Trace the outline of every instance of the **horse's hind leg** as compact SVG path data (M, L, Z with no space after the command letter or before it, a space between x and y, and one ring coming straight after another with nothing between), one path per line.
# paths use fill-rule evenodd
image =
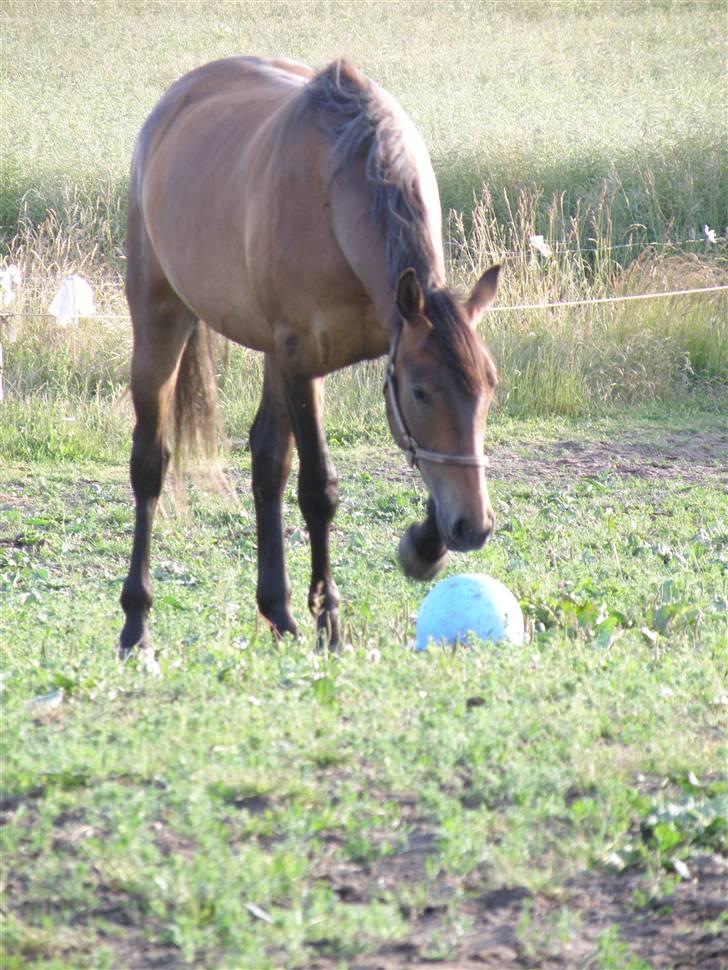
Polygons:
M136 415L130 463L130 477L135 500L135 526L130 568L122 589L121 602L126 618L119 642L120 657L125 658L135 646L145 649L149 646L147 618L152 602L149 560L152 523L168 464L170 452L166 429L182 353L197 320L165 284L158 283L154 289L145 283L135 283L127 276L127 292L134 329L134 345L131 368L131 393Z
M250 432L252 463L253 490L256 513L258 552L258 575L257 598L259 609L277 635L288 633L296 634L296 626L290 614L290 587L285 564L282 513L283 495L291 464L292 442L291 423L281 376L271 356L266 354L262 400Z

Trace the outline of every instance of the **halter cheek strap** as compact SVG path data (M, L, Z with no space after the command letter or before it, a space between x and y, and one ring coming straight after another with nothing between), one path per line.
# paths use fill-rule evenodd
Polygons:
M422 448L411 434L407 426L399 404L395 365L402 329L400 325L392 343L386 367L383 391L391 416L391 428L395 442L406 454L411 467L419 467L419 460L440 464L475 467L486 467L489 463L488 458L482 455L462 455L437 452Z

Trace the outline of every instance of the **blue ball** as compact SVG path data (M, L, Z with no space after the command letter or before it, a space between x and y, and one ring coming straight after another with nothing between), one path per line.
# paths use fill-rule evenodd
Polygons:
M416 629L416 650L425 650L431 641L437 644L468 644L474 638L485 641L497 641L506 640L516 645L524 641L524 619L518 601L502 582L490 576L478 574L465 574L446 578L430 590L423 600L418 615Z

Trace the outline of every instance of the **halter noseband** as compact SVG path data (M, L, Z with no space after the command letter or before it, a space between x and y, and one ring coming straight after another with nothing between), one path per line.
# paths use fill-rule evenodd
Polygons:
M395 372L395 363L404 323L400 325L391 346L387 362L383 389L385 398L390 410L393 436L396 443L407 455L409 464L414 467L419 467L419 460L442 464L476 467L486 467L489 462L487 456L448 454L424 449L417 442L408 429L399 405Z

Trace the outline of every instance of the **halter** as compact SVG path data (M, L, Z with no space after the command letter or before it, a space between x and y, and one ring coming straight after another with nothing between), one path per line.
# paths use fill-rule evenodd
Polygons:
M411 434L408 429L399 405L395 372L395 363L404 324L400 324L390 349L386 367L383 390L392 418L392 430L395 443L406 453L410 466L419 468L419 460L440 464L447 464L459 466L486 467L490 461L486 456L468 455L456 455L433 451L422 448Z

